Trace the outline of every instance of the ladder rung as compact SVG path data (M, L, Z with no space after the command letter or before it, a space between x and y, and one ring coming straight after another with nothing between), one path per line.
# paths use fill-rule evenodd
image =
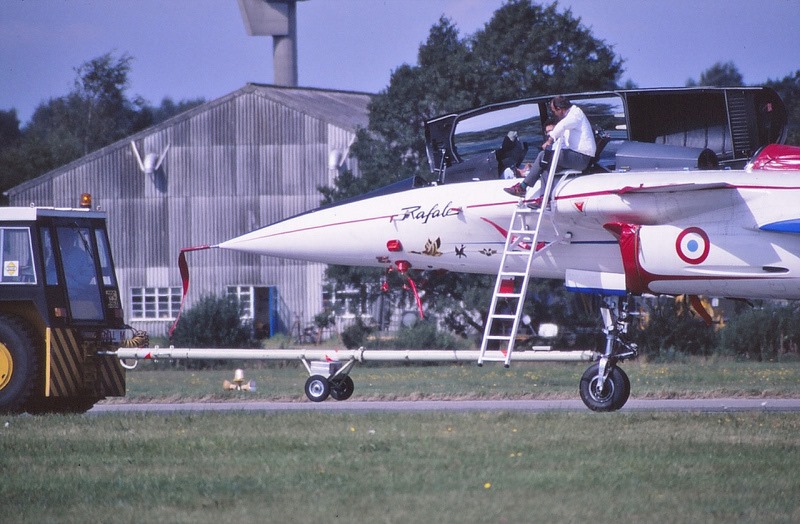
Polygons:
M486 336L487 341L488 340L502 340L509 341L513 338L509 335L490 335Z
M507 356L508 352L503 350L496 349L488 350L488 348L485 352L485 356L489 358L500 359L505 359Z
M497 293L496 296L500 298L520 298L522 295L522 293Z
M493 314L495 315L491 315L491 319L512 320L516 318L516 315L510 314Z
M505 356L499 357L488 357L484 356L482 359L483 362L503 362L507 361Z

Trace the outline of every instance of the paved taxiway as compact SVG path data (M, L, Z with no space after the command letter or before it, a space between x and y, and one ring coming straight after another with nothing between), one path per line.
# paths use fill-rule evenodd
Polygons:
M361 412L420 412L443 411L459 412L476 411L513 411L524 412L589 411L579 399L570 400L440 400L396 401L349 401L338 402L330 400L322 403L302 402L263 402L259 401L235 402L153 403L118 403L98 404L90 410L90 414L140 412L191 412L208 411L225 412L248 411L274 412L303 411L356 413ZM741 411L800 412L800 399L748 399L730 398L722 399L629 400L620 412L737 412Z

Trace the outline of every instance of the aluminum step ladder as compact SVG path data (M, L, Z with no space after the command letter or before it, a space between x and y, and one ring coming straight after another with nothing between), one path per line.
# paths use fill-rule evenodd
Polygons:
M529 280L532 261L540 252L539 239L544 213L548 206L555 178L556 168L563 141L559 138L554 144L549 174L542 197L541 206L537 209L530 209L525 198L521 198L512 215L492 296L491 303L477 363L480 367L485 362L503 362L505 367L509 367L523 310ZM528 218L535 218L535 226L532 230L528 225L532 221ZM492 343L496 343L499 349L488 349Z

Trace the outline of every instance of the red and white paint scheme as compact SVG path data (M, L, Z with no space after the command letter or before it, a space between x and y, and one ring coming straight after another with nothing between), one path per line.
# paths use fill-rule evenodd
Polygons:
M751 298L800 299L800 169L775 171L749 167L741 170L606 173L566 177L555 186L550 211L546 210L540 240L554 245L532 262L531 276L564 279L569 289L610 294L624 293L687 294ZM518 202L501 190L510 184L505 180L489 180L411 189L306 213L220 243L217 247L258 254L336 264L384 267L396 266L426 270L440 269L472 273L496 274L511 214ZM773 155L781 159L800 157L800 149L786 146L768 146L752 164L759 165L761 156Z

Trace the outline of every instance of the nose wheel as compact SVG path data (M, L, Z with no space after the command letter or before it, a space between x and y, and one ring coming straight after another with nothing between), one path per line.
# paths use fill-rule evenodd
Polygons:
M600 362L589 367L584 373L580 381L580 396L585 405L591 410L601 412L615 411L621 408L628 400L630 393L630 382L626 373L616 365L608 367L604 378L600 370Z
M606 338L606 348L599 362L592 365L584 373L580 381L580 396L586 406L593 411L605 412L618 410L628 401L631 389L630 381L627 374L616 364L623 360L636 357L639 353L636 344L627 341L625 335L628 331L632 314L628 311L632 304L632 295L623 298L619 297L610 297L604 300L601 310Z

